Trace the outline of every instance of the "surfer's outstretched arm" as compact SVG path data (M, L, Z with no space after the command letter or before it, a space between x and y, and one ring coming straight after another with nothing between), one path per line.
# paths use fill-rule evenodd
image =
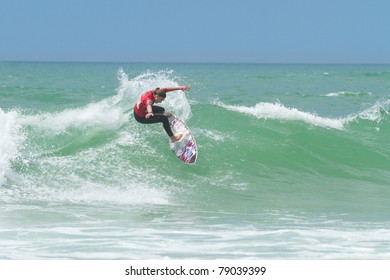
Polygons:
M188 91L190 90L190 87L188 85L184 85L184 86L173 87L165 88L163 89L167 92L179 90Z

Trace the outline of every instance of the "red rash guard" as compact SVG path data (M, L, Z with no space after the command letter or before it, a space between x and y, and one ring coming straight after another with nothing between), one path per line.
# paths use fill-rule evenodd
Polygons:
M145 117L147 113L147 105L153 105L154 103L153 93L154 89L143 94L140 98L138 102L138 103L135 104L134 109L135 113L139 116L141 117Z
M154 90L152 90L145 92L140 98L138 102L138 103L135 104L134 109L135 113L139 116L141 117L145 117L147 113L147 105L153 105L155 101L154 100L153 94ZM163 89L166 93L168 90L167 88L163 88Z

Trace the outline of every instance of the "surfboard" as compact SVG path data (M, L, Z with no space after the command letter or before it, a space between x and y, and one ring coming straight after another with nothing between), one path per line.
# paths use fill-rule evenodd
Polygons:
M173 142L169 139L169 144L170 148L177 157L182 161L187 164L195 164L198 154L198 150L196 142L194 137L184 121L173 115L168 118L171 129L174 134L180 133L184 135L182 137L179 141Z

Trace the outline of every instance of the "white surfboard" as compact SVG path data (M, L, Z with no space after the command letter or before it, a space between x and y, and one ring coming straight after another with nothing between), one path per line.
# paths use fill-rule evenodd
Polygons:
M196 142L191 132L183 121L176 117L177 116L172 115L172 116L168 118L171 129L174 134L179 134L177 133L183 134L182 138L178 141L174 142L170 141L169 142L170 149L174 152L177 157L185 163L190 164L195 164L198 154L198 150Z

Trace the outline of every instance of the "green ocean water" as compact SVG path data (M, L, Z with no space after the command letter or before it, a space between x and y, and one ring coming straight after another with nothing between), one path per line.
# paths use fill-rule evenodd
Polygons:
M187 259L389 259L390 253L390 126L389 120L390 90L390 65L226 64L76 63L40 63L0 62L0 259ZM161 105L187 122L198 143L199 155L196 166L188 166L179 161L169 149L168 140L160 124L140 126L132 117L133 105L142 93L153 88L183 85L191 85L190 92L171 92Z

